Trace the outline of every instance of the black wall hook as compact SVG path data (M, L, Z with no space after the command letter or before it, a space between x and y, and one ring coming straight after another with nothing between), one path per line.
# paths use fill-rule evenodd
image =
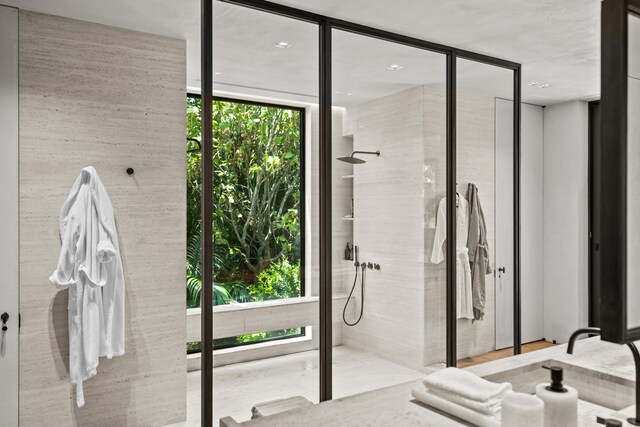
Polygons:
M127 174L129 175L133 175L134 173L135 172L133 168L130 167L126 169Z
M192 142L196 144L198 148L192 149L187 151L187 153L201 152L202 148L201 144L199 140L195 138L187 138L188 143L189 142Z

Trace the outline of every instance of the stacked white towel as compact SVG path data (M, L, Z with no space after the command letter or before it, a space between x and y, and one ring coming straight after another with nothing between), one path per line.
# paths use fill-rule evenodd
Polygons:
M502 396L513 389L510 383L494 383L484 379L470 372L456 368L446 368L426 376L422 381L427 390L418 388L412 393L414 398L458 417L474 423L474 424L488 426L499 425Z

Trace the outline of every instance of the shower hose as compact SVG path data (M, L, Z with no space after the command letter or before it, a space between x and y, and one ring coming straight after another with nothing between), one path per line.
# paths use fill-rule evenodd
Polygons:
M361 264L362 269L361 286L361 296L360 313L358 319L354 323L350 323L346 318L346 312L358 281L358 264L355 268L356 270L353 285L350 292L344 307L343 312L343 320L346 325L350 326L354 326L358 324L361 320L363 316L364 306L364 291L366 279L366 263Z

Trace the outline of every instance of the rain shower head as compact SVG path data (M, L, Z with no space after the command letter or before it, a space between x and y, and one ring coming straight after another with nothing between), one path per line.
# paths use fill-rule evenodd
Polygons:
M366 163L366 161L361 159L350 156L346 157L338 157L337 160L352 164L359 164Z
M351 155L352 156L342 157L338 157L337 160L352 164L361 164L366 163L366 161L362 159L353 156L357 153L373 155L380 156L380 152L379 150L374 152L370 151L353 151Z

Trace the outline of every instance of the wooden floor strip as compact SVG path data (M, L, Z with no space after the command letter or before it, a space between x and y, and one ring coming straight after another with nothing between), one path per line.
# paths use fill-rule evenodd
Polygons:
M513 347L503 349L479 355L465 358L458 360L457 367L462 368L472 366L512 356L513 354ZM522 345L522 352L525 353L538 350L558 345L548 341L541 340L528 343Z

